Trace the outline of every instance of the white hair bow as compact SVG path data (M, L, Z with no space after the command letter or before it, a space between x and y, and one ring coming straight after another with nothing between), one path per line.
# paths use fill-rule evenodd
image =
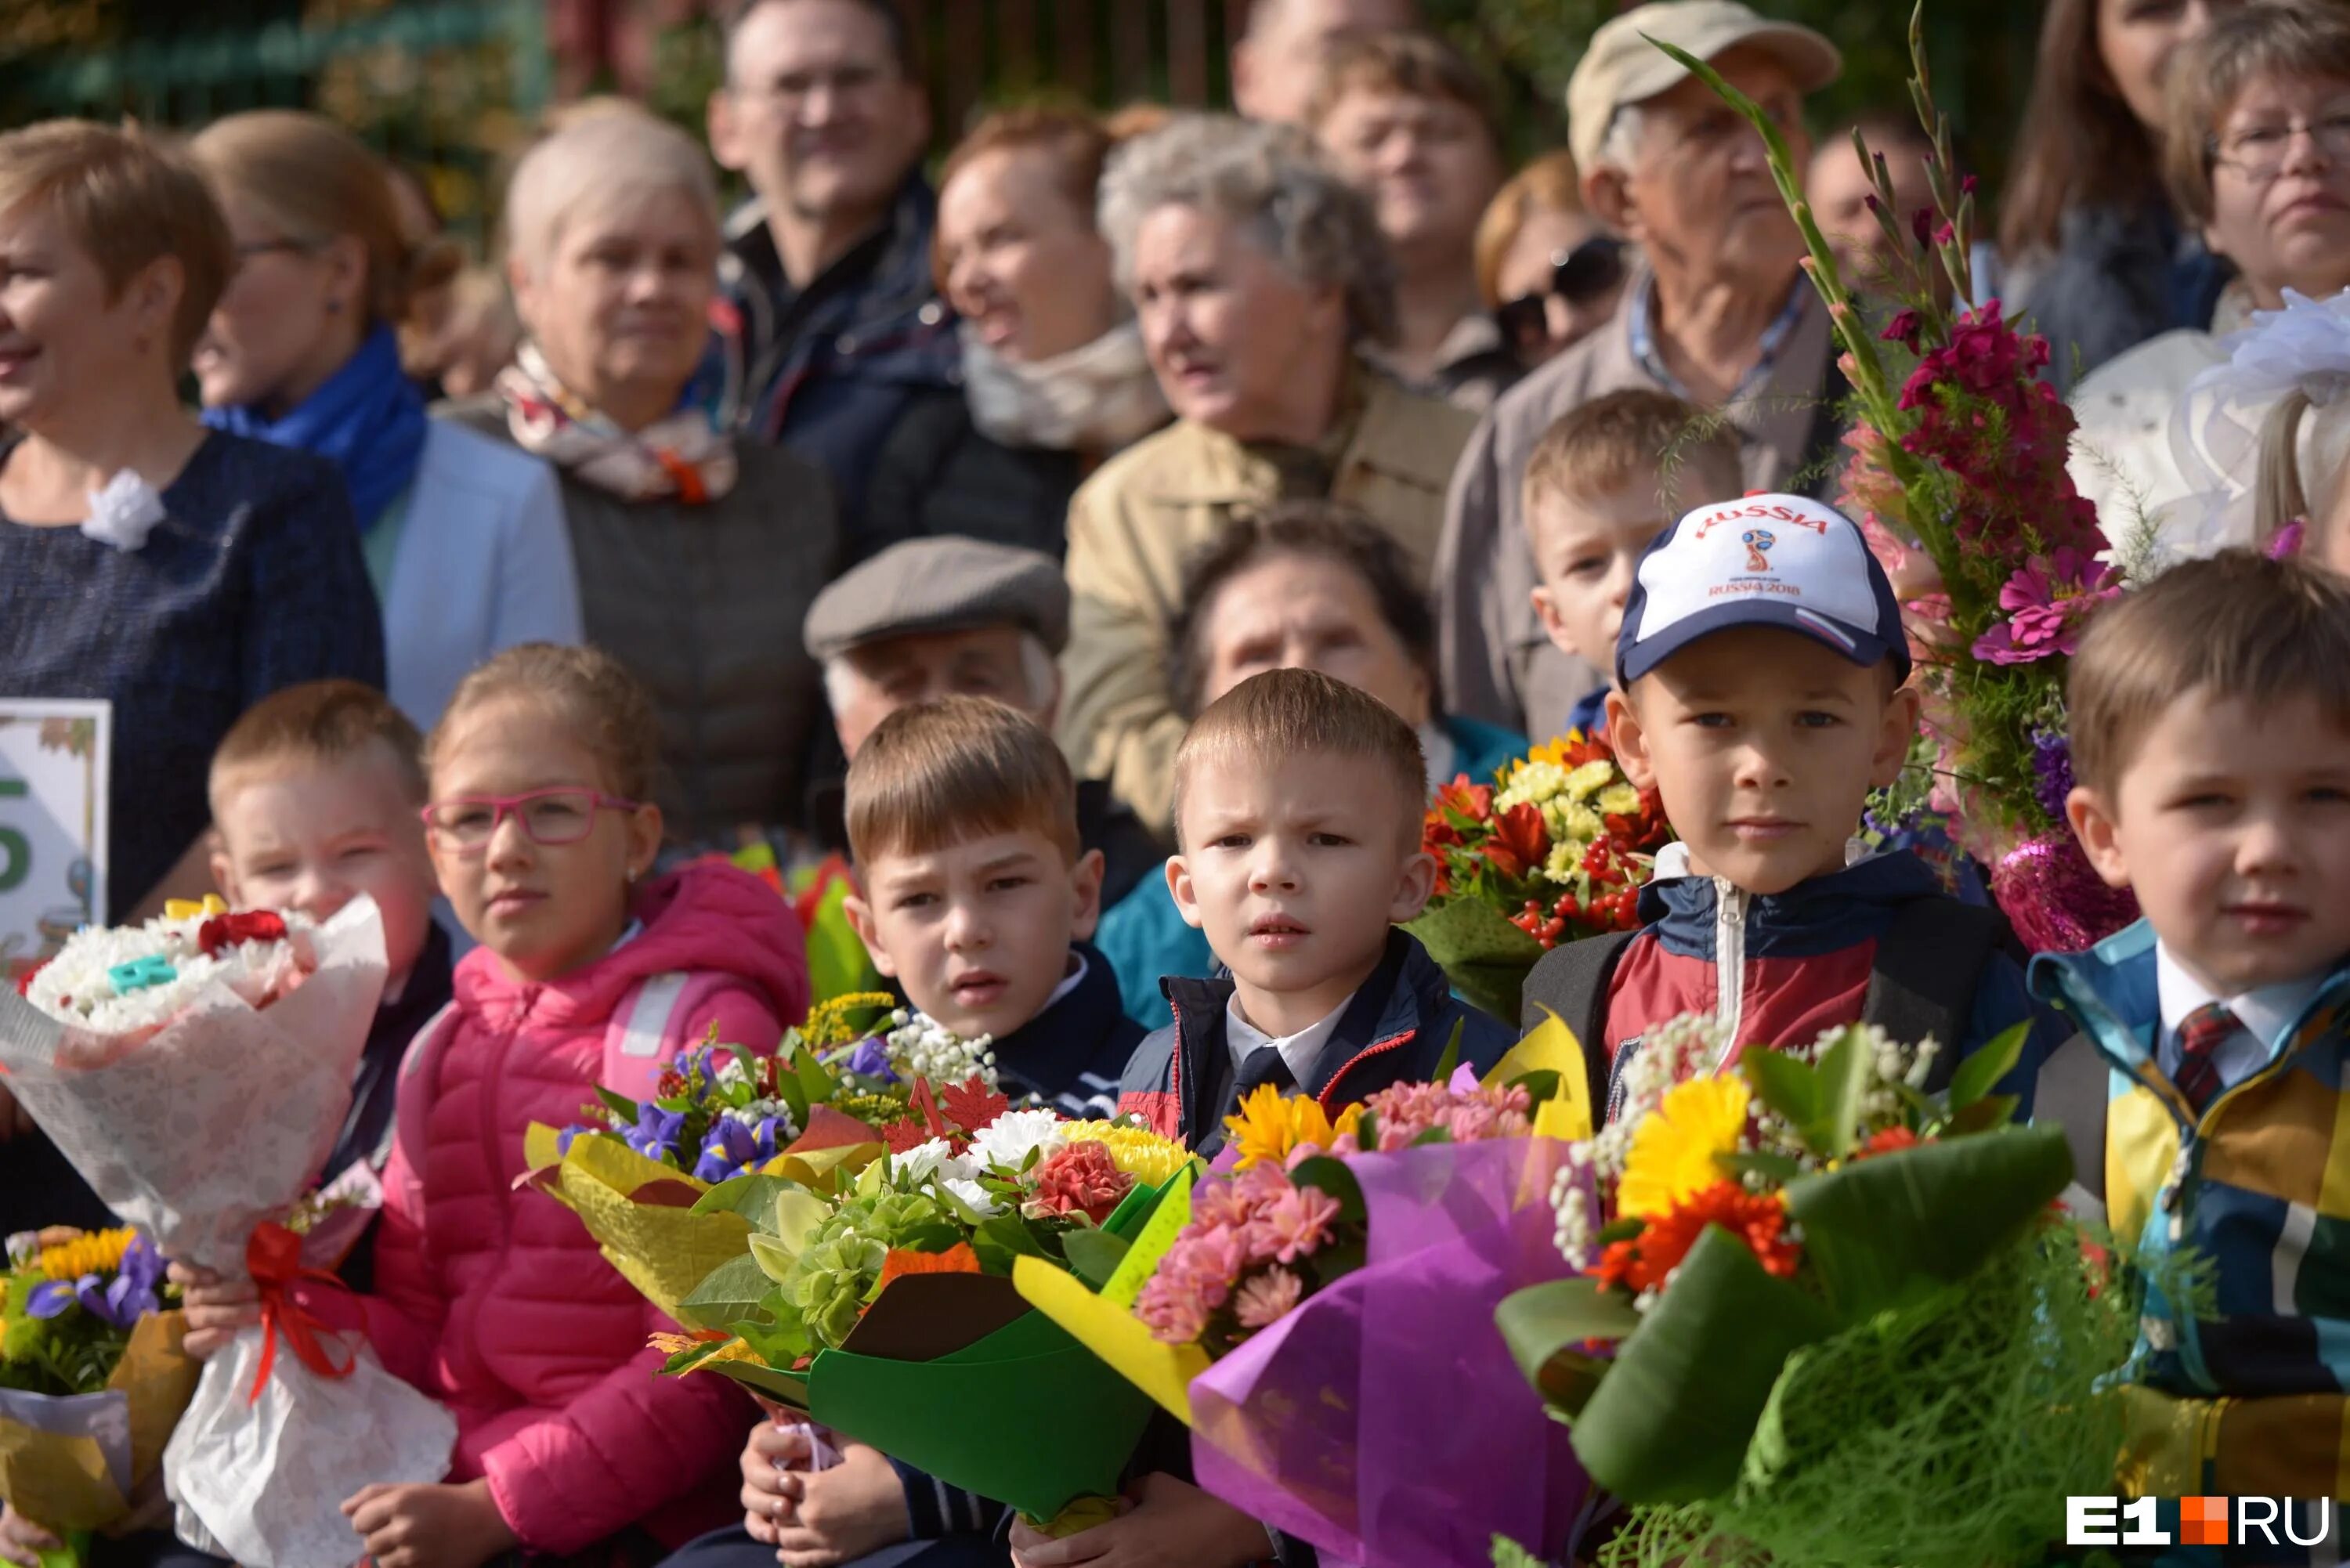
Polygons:
M2182 555L2206 555L2223 547L2254 544L2256 484L2263 430L2271 412L2291 393L2303 390L2315 406L2325 406L2350 390L2350 290L2317 301L2288 288L2282 310L2254 312L2249 327L2222 342L2230 358L2197 376L2173 408L2168 429L2172 452L2190 493L2178 509L2182 537L2165 540Z

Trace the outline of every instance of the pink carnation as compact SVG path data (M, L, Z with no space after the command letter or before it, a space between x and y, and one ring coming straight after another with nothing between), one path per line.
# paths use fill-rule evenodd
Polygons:
M1524 1087L1455 1090L1431 1084L1406 1084L1370 1096L1366 1106L1375 1120L1379 1152L1391 1152L1409 1146L1424 1133L1441 1127L1456 1141L1476 1141L1527 1136L1531 1129L1531 1096Z
M1249 1244L1256 1259L1275 1259L1285 1263L1312 1253L1331 1241L1341 1209L1338 1200L1316 1188L1294 1187L1270 1204L1249 1231Z
M1303 1283L1297 1275L1285 1269L1276 1267L1243 1283L1235 1299L1235 1316L1242 1326L1253 1330L1265 1328L1295 1309L1303 1296Z

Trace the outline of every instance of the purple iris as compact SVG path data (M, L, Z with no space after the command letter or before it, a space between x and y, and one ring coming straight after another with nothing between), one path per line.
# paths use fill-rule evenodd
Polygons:
M692 1176L697 1179L713 1183L725 1180L752 1166L773 1158L776 1152L776 1117L764 1117L754 1127L731 1116L723 1116L713 1123Z
M2065 802L2074 785L2069 739L2062 731L2042 730L2032 733L2035 798L2052 820L2061 825L2066 821Z
M582 1136L594 1134L605 1129L580 1124L573 1124L561 1130L557 1137L558 1158L567 1156L576 1139Z
M161 1310L156 1287L163 1276L165 1264L150 1240L140 1234L127 1246L120 1266L110 1280L98 1273L86 1274L71 1283L48 1281L36 1287L27 1299L26 1309L31 1316L43 1319L56 1318L75 1303L116 1328L128 1331L140 1317Z
M859 1043L847 1061L847 1068L852 1073L893 1083L899 1080L891 1067L887 1045L879 1036L871 1036Z
M665 1110L653 1101L640 1103L636 1126L623 1130L621 1137L629 1147L647 1158L674 1163L685 1122L684 1112Z
M702 1097L716 1079L716 1057L719 1047L712 1044L704 1044L683 1052L678 1059L679 1069L693 1090L696 1099Z

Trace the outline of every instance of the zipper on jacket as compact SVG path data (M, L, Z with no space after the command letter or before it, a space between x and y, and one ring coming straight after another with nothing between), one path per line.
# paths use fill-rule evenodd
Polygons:
M1715 931L1715 959L1717 972L1716 1016L1724 1028L1725 1054L1735 1051L1742 1021L1747 910L1751 896L1724 877L1714 877L1717 902Z

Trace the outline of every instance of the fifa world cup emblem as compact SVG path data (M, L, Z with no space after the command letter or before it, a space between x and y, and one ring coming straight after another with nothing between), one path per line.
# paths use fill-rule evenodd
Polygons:
M1776 545L1775 535L1767 530L1755 529L1745 532L1742 536L1742 542L1748 550L1747 570L1758 573L1769 570L1767 553Z

